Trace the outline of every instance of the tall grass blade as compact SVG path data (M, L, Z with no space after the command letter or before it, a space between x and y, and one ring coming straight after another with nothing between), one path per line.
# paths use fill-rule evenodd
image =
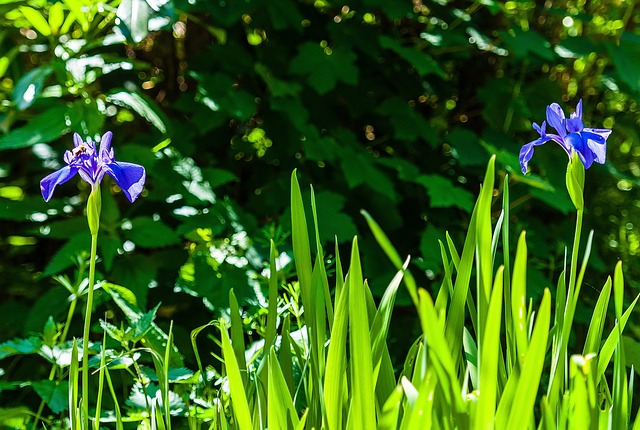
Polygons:
M481 355L480 364L480 394L477 406L476 421L476 429L494 429L494 420L498 390L498 366L500 347L500 342L503 277L504 267L501 265L496 274L490 300L486 324L480 350Z
M495 171L495 155L493 155L488 164L478 200L478 210L476 224L477 254L476 259L478 270L477 276L478 284L477 296L478 320L476 329L477 339L482 339L482 331L485 327L486 315L488 308L490 294L491 290L493 270L491 213L491 206L494 187Z
M330 328L333 321L333 306L329 289L328 279L324 262L324 253L322 248L320 239L318 218L314 191L312 186L311 188L311 203L314 225L315 231L316 253L316 266L319 267L320 275L320 280L322 284L322 288L324 305Z
M295 266L303 298L303 304L310 309L311 295L311 285L312 267L309 240L307 224L301 193L295 170L294 170L291 177L291 205L292 227L292 240Z
M330 430L343 428L343 404L346 397L343 389L347 387L344 383L347 366L347 339L349 308L349 285L346 283L337 299L336 310L334 317L333 329L327 355L326 371L324 381L324 397L327 420L327 428Z
M98 392L96 400L95 421L94 419L93 426L95 430L99 430L100 426L101 407L102 403L103 396L104 382L104 373L106 365L106 340L107 336L105 331L103 336L103 340L102 347L100 353L100 360L98 388Z
M268 366L269 374L268 401L268 429L295 429L299 424L298 415L290 395L287 388L287 384L281 370L273 347L271 347L269 354L269 361Z
M249 430L253 428L251 414L249 407L242 376L241 377L240 369L224 320L220 320L222 354L224 359L224 363L229 383L229 387L232 403L232 407L239 429L245 430Z
M80 420L78 414L78 397L79 387L78 350L77 341L74 337L73 341L69 374L69 405L70 425L72 430L76 430L80 429Z
M600 351L598 358L598 368L596 376L596 383L600 383L605 371L609 364L613 355L617 345L620 340L620 333L622 333L631 314L640 296L640 294L630 305L618 321L605 341Z
M270 242L270 261L269 284L269 295L267 321L264 350L266 355L269 349L275 342L277 331L278 308L278 274L276 262L277 254L275 244L272 239Z
M511 372L517 355L515 337L512 330L513 324L512 319L512 315L509 311L511 304L511 268L510 261L511 257L510 252L510 215L509 178L506 174L503 183L503 198L502 205L505 221L502 225L502 246L503 250L504 282L504 304L505 310L504 314L505 326L506 348L507 359L505 368L508 376Z
M231 340L237 363L239 367L243 382L246 386L247 379L246 370L245 348L243 327L243 323L241 313L238 302L233 289L233 288L229 290L229 299L231 324L230 328L231 332Z
M372 217L366 211L362 210L361 213L365 218L377 242L394 266L396 270L401 270L403 264L402 260L385 233ZM410 295L415 305L418 306L418 295L417 293L418 289L413 276L408 270L404 277L405 284Z
M462 401L461 396L461 387L458 380L456 371L457 367L452 357L452 353L446 339L443 335L444 331L444 321L436 313L432 299L425 290L419 290L420 306L418 310L421 324L427 346L430 367L433 366L435 373L443 391L445 402L449 407L451 416L461 421L461 426L464 421L464 416L465 406ZM426 377L426 370L424 374Z
M457 266L457 274L453 289L453 294L447 317L445 334L447 343L451 351L454 368L458 366L461 360L462 340L463 327L465 316L465 306L468 304L470 280L473 267L473 262L476 246L476 220L478 208L477 202L471 218L467 235L464 243L462 255ZM474 311L470 313L473 325L477 334L477 315L474 308ZM452 259L455 263L454 251L450 251L452 255Z
M113 384L110 375L109 371L107 367L105 367L105 374L108 387L112 398L114 403L114 407L116 422L116 430L123 430L124 427L120 408Z
M527 353L522 366L522 370L514 396L513 402L508 421L507 428L512 429L523 429L527 427L533 415L534 406L538 390L540 386L540 380L545 359L547 340L549 331L550 315L550 307L551 303L549 290L545 289L542 301L539 308Z
M349 303L350 315L349 324L350 328L349 333L350 342L352 383L352 398L349 422L352 429L374 429L376 425L374 389L372 358L367 306L361 267L357 238L354 237L349 272Z
M281 333L281 343L279 353L279 357L281 369L291 396L294 396L295 389L293 373L293 365L290 340L290 317L288 313L284 318L283 321Z
M583 356L572 356L569 369L570 381L570 389L568 394L570 399L570 404L573 406L570 411L569 421L572 428L581 429L590 429L597 428L597 415L594 415L591 407L587 382L590 375L582 372L589 372L589 365Z
M600 348L605 320L612 287L612 281L609 276L600 293L593 312L584 346L582 355L586 356L590 353L597 353Z
M516 343L518 364L522 365L528 349L528 332L526 296L526 282L527 254L526 233L523 231L520 236L517 247L513 273L511 296L511 313L513 326L507 328L507 331L513 333Z
M400 414L400 409L404 393L402 386L400 384L396 386L383 405L381 413L378 422L378 430L397 430Z

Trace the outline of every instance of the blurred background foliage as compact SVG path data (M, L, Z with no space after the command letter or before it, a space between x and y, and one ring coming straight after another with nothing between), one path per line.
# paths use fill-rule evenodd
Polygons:
M161 303L157 313L162 327L173 319L176 342L189 359L189 331L227 310L230 287L250 315L258 315L266 296L264 277L270 238L277 244L284 276L292 274L289 232L289 177L295 167L304 185L313 182L323 245L346 243L359 234L365 271L373 291L380 295L394 271L373 240L359 211L365 208L382 225L402 253L413 255L412 269L428 291L438 290L442 272L438 242L448 233L460 245L487 160L495 152L501 176L509 174L514 236L526 228L530 251L529 293L538 298L546 286L553 290L574 230L574 213L564 187L566 154L552 143L538 149L527 177L520 172L517 155L521 145L537 137L530 124L544 120L546 105L557 101L570 113L581 98L588 126L612 128L607 162L588 171L586 229L595 229L595 245L577 322L587 323L591 306L616 260L623 260L629 286L640 288L640 202L639 189L640 11L636 1L594 0L547 1L347 0L340 2L295 0L62 0L0 0L0 340L42 332L50 316L60 322L67 313L68 293L58 281L75 276L90 242L83 211L89 190L84 182L70 181L48 205L40 198L39 180L60 165L73 131L94 139L112 129L117 158L145 165L148 183L142 198L130 206L113 182L105 181L99 248L99 278L132 289L143 311ZM418 330L407 296L400 297L390 341L408 349ZM101 314L117 321L119 309L102 294L97 300ZM6 371L33 373L37 367L11 366ZM630 332L640 333L637 317Z

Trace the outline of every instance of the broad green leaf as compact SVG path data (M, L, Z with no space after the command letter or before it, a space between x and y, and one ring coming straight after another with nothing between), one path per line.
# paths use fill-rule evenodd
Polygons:
M342 211L346 202L346 198L340 194L326 191L315 194L314 201L317 209L318 229L318 236L320 244L331 242L336 238L341 243L350 241L357 233L357 229L353 219Z
M33 104L39 96L44 86L45 80L53 73L54 68L48 65L45 65L31 70L22 76L16 84L12 94L13 101L19 110L25 110Z
M457 207L469 213L473 208L473 195L463 188L454 186L451 182L439 175L422 175L416 179L416 182L423 186L427 190L430 200L430 207L434 208L439 207Z
M14 129L0 138L0 150L13 149L28 147L38 143L48 143L59 138L69 129L65 121L72 118L73 114L72 110L66 104L56 104L49 107L43 112L35 116L25 125L19 128Z
M467 129L455 128L446 135L446 140L455 150L454 154L459 161L461 166L484 166L489 156L488 152L483 147L480 143L479 137L473 132Z
M212 189L215 189L223 185L227 184L231 182L238 182L239 178L234 174L226 170L213 168L204 168L202 170L203 178L208 182Z
M41 276L45 277L57 274L74 265L75 258L82 253L88 253L89 251L91 240L88 227L86 233L81 232L71 238L54 254L45 268Z
M428 74L434 74L443 78L447 76L436 60L435 60L428 54L413 47L407 47L403 46L395 39L385 35L383 35L378 38L380 46L384 49L389 49L393 51L410 63L416 70L420 76L424 76Z
M63 0L63 2L69 9L72 13L67 18L61 30L62 33L65 33L69 30L64 27L70 26L73 22L70 18L73 16L78 23L80 23L83 31L86 32L89 30L89 22L84 8L84 4L82 0Z
M23 406L8 408L0 408L0 425L6 426L8 428L23 428L27 420L31 417L32 413L27 407Z
M11 356L25 354L32 354L38 352L42 346L42 342L39 338L35 337L24 339L15 339L0 343L0 359L4 359Z
M116 304L123 312L130 324L134 324L144 317L144 313L138 309L135 305L130 302L131 298L125 299L120 293L123 287L117 286L107 283L102 285L102 289L108 293ZM145 334L144 339L146 346L160 356L164 356L166 347L169 337L156 323L152 323L152 328ZM171 362L165 365L173 367L183 367L183 361L182 356L174 344L171 356Z
M149 31L148 26L150 17L152 14L152 10L149 4L144 0L122 0L116 11L116 15L119 20L118 27L124 36L131 42L138 43L142 41L147 35Z
M640 39L637 34L627 31L623 31L618 43L614 42L605 42L605 45L613 61L617 73L622 81L629 86L632 90L637 91L640 87L640 78L637 73L640 68L640 57L636 54L640 48Z
M107 95L107 101L117 105L130 108L158 129L163 134L167 132L167 120L161 110L156 107L154 103L145 96L140 93L124 91L118 91L120 92L112 93ZM125 0L121 3L121 7L126 2L140 2L146 4L145 0Z
M178 244L180 240L172 229L167 226L159 220L155 220L149 217L138 217L131 220L131 228L124 231L125 237L130 240L138 246L144 248L158 248Z
M43 15L38 11L30 7L22 6L20 10L24 16L29 22L33 27L34 29L44 36L51 36L51 29L49 25Z
M431 146L435 147L441 144L440 139L433 126L429 123L405 100L397 96L392 96L382 102L376 110L381 115L389 119L390 123L393 127L395 138L399 140L415 141L420 140L428 142ZM415 177L408 180L414 181Z
M530 55L538 56L548 61L553 61L556 56L554 52L551 48L550 42L537 32L533 30L523 31L518 27L509 31L499 31L506 45L513 53L517 57L526 58Z
M53 412L57 414L66 410L69 406L69 387L67 381L59 381L43 380L41 381L36 381L31 384L34 390Z
M63 2L58 2L51 5L49 9L48 15L48 23L50 27L53 34L57 36L58 32L64 21L64 17Z
M317 43L310 42L306 42L298 46L298 55L291 60L290 65L290 71L294 74L307 76L310 85L321 95L329 92L340 82L351 85L356 85L358 82L359 71L355 64L356 57L356 53L346 50L344 47L324 48Z
M264 81L273 97L297 97L303 88L299 83L293 82L288 82L275 77L270 69L264 64L258 62L255 66L255 71Z

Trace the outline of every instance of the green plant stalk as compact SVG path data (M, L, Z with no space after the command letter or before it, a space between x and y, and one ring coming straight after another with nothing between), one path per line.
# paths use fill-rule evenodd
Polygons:
M93 300L93 293L95 281L95 267L97 251L97 232L92 234L90 259L89 274L89 280L87 298L87 305L85 315L83 335L82 360L82 402L83 424L83 428L88 429L89 413L88 405L89 403L89 388L88 380L89 376L88 359L89 341Z
M82 419L83 429L89 429L89 386L88 381L89 377L88 358L90 329L91 325L91 317L93 305L93 294L95 282L95 269L97 253L97 244L101 207L101 198L100 185L93 188L87 202L87 219L89 228L91 235L91 248L89 266L89 278L87 298L87 305L85 315L83 335L82 364Z

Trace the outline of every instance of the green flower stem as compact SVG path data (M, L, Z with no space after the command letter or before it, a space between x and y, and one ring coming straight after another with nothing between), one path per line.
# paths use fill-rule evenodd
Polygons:
M570 273L568 293L572 298L575 291L579 250L581 234L582 226L583 214L583 210L577 210L576 225L571 260Z
M101 207L101 201L100 186L98 185L92 191L88 199L87 206L87 219L92 238L91 243L91 249L89 267L89 281L87 299L87 306L85 314L83 337L82 372L82 420L84 429L89 429L89 383L88 385L89 373L88 359L89 353L89 341L93 303L93 295L95 283L95 267L97 255L97 240L98 236Z
M89 281L87 299L87 305L85 315L83 336L82 373L82 402L83 428L88 429L89 411L88 407L89 401L88 386L89 370L88 361L89 341L93 300L93 293L95 282L95 267L97 252L97 230L96 233L92 234L91 249L89 272Z

